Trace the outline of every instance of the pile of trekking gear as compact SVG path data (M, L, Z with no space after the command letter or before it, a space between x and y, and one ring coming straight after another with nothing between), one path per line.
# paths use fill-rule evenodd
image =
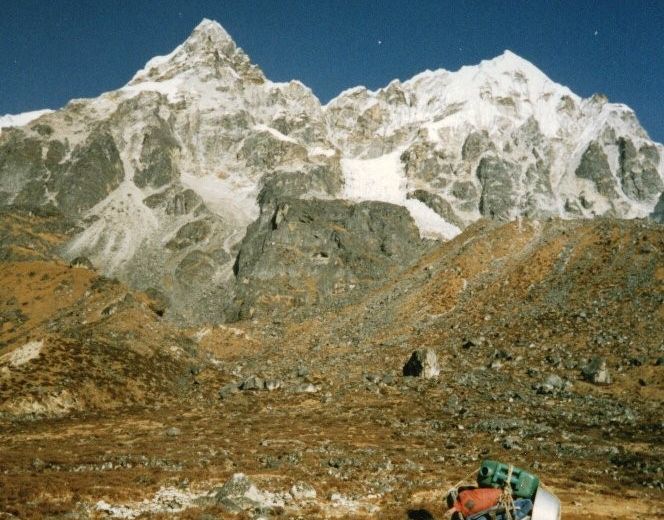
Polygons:
M544 487L537 476L511 465L491 460L484 460L477 472L476 485L465 485L461 483L448 491L446 498L448 512L453 520L560 520L561 514L560 500Z

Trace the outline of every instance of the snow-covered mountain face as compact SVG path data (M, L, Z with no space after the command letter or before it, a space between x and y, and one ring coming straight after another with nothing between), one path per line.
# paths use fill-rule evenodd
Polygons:
M455 71L427 71L403 83L395 80L385 88L372 92L360 87L345 92L325 106L325 116L332 140L344 153L347 176L352 181L346 185L349 195L370 196L356 180L356 173L379 171L389 156L400 179L399 196L416 198L433 208L449 223L462 228L481 217L512 219L522 215L531 216L589 217L608 214L623 218L645 217L650 213L663 187L662 146L649 140L632 111L627 106L609 103L602 95L582 100L568 89L553 82L534 66L507 50L498 58ZM388 196L396 202L397 194L395 190Z
M176 314L189 320L231 299L236 275L233 266L248 225L260 218L274 226L287 198L385 202L406 207L423 237L449 239L480 217L511 219L521 216L576 218L607 214L624 219L651 215L664 188L663 146L650 141L631 110L597 95L585 100L552 81L531 64L508 51L495 59L454 72L430 70L402 83L397 80L375 92L360 87L346 91L325 106L301 82L271 83L217 22L204 20L186 41L167 56L154 58L123 87L94 99L74 100L61 110L41 115L22 128L4 128L0 137L0 206L54 207L80 223L80 230L66 247L66 256L88 256L95 266L142 289L154 287L171 296ZM404 229L400 215L381 208L365 213L401 223L393 229ZM316 233L305 240L320 240L322 249L339 240ZM264 272L254 280L244 271L239 285L267 280ZM260 255L276 243L272 241L258 248L253 240L252 255ZM362 224L369 234L375 226Z

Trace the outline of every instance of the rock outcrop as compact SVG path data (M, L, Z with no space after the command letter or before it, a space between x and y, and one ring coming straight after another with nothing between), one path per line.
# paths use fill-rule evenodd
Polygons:
M404 376L421 377L427 379L436 378L440 372L437 356L433 349L428 348L414 351L402 370Z
M251 224L240 246L234 268L238 282L230 318L250 317L258 310L277 310L281 306L309 305L344 296L353 291L359 291L370 283L385 279L391 273L412 263L427 245L421 241L416 226L405 208L387 203L369 202L354 204L338 200L308 200L288 198L265 205L258 220Z

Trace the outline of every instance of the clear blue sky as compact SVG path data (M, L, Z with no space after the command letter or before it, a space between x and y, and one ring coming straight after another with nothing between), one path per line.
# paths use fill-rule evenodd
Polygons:
M553 79L585 97L603 91L611 101L629 104L653 139L664 143L664 0L473 1L271 0L191 1L148 0L3 0L0 19L0 115L47 107L58 108L74 97L91 97L122 86L152 56L167 53L184 40L203 17L218 20L273 81L302 80L325 102L345 88L361 84L374 88L386 85L392 78L406 79L425 69L445 68L451 70L498 55L507 48L534 63Z

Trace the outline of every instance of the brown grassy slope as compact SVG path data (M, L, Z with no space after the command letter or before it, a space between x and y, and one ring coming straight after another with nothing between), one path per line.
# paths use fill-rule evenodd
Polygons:
M661 327L664 237L661 227L639 222L597 221L475 225L451 242L440 246L413 268L357 299L353 306L325 311L306 321L289 319L211 327L198 346L218 359L198 376L199 392L157 407L107 409L102 415L80 415L28 423L0 419L0 508L27 519L83 508L101 499L120 504L149 498L161 485L208 490L239 470L252 476L262 488L281 492L300 479L308 482L318 490L318 504L299 514L301 518L326 518L332 492L361 498L380 507L380 513L346 513L344 517L404 519L408 509L425 508L442 519L441 499L447 487L477 467L480 458L493 457L535 470L563 499L565 518L647 518L664 509L661 426L664 367L655 365L664 339ZM105 345L118 337L129 347L131 335L141 344L168 338L161 332L140 332L152 323L131 304L126 312L122 286L111 285L108 301L91 293L61 311L56 334L84 332L82 340ZM399 374L412 349L431 345L441 360L441 377L435 381L405 380ZM216 395L220 384L254 375L283 379L286 389L273 392L241 392L221 401ZM580 368L591 355L605 355L616 383L605 388L582 381ZM533 387L553 373L571 382L571 387L551 395L539 394ZM289 390L307 380L321 387L317 394L295 394ZM141 380L152 366L149 357L143 366L120 381ZM110 380L91 363L92 374L102 389ZM157 371L154 380L161 384L171 374ZM173 425L182 431L176 438L164 434ZM102 310L118 303L114 313L102 318ZM310 369L307 376L297 376L299 366ZM199 519L202 510L181 516ZM76 326L76 319L90 320L90 325ZM155 321L156 330L166 330L164 323ZM374 382L392 374L393 381ZM22 346L25 336L9 347Z
M576 480L610 495L625 486L638 496L640 486L660 488L663 476L660 461L664 455L660 426L664 417L664 367L658 361L664 354L664 227L643 221L596 220L592 221L507 224L478 223L451 242L440 246L407 272L362 298L358 304L301 323L287 324L285 337L277 342L313 356L322 374L335 374L344 381L360 380L365 374L390 372L396 374L414 347L434 347L441 361L443 386L424 390L407 411L386 399L387 414L414 426L433 450L437 421L442 421L446 439L453 438L452 460L445 461L448 471L482 449L530 468L538 460L545 480L559 478L559 485ZM606 388L582 381L581 370L590 357L605 356L615 382ZM570 382L572 388L550 395L538 394L534 388L552 374ZM461 435L448 429L463 425ZM663 508L660 493L656 503Z
M86 268L73 268L58 262L31 261L0 264L0 284L4 289L0 303L0 412L16 416L35 414L40 415L59 415L73 411L114 408L131 405L155 403L185 393L191 389L194 376L188 371L195 361L195 345L177 330L162 322L149 307L147 298L127 290L122 284L99 276ZM26 346L38 342L41 347L38 357L20 364L12 363L12 356Z
M617 357L662 355L663 334L660 321L664 316L664 227L638 221L597 220L592 221L504 224L478 223L450 242L433 251L412 268L361 299L359 304L290 326L295 333L317 326L317 342L332 341L336 335L357 343L371 345L409 342L413 345L431 345L443 350L461 345L463 338L484 336L486 341L501 347L526 347L532 343L541 351L557 344L575 352L577 356L602 353Z
M0 261L53 260L57 259L57 248L73 235L76 230L75 225L58 213L46 211L37 214L16 209L2 209L0 213Z

